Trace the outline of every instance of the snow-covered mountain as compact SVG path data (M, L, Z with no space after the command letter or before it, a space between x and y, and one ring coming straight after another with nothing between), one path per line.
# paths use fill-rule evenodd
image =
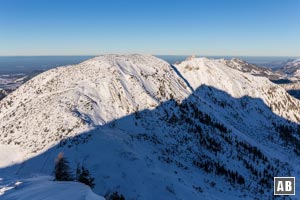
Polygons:
M3 74L5 75L0 75L0 88L10 90L14 90L20 86L23 83L29 79L33 75L19 74Z
M21 85L28 80L37 74L36 72L33 73L28 75L24 74L3 74L0 75L0 100L4 98L9 93L10 93L15 90Z
M285 73L288 75L294 77L292 76L299 78L300 76L300 59L296 59L296 60L291 61L287 63L282 67L277 70Z
M164 61L152 56L134 55L104 55L86 61L77 65L62 67L45 72L35 77L0 101L0 147L2 154L0 176L4 180L14 177L26 177L39 174L48 175L53 171L53 161L58 153L62 150L74 169L78 163L82 163L90 170L96 181L95 192L103 196L109 191L119 191L128 199L273 199L273 176L282 176L299 175L299 140L300 102L288 94L284 89L265 78L242 72L238 61L214 60L203 58L192 58L172 66ZM12 156L6 156L8 152L14 152Z
M236 58L232 58L234 59L228 60L222 59L216 60L234 69L247 73L257 76L267 77L268 78L272 80L274 79L276 80L284 77L284 73L273 71L272 69L258 66L253 64L248 63L245 61Z
M73 136L85 131L88 131L96 125L102 125L119 118L147 108L154 108L162 102L172 98L179 100L187 97L190 91L181 78L177 76L173 69L166 63L154 57L134 55L130 56L107 55L94 58L78 65L58 68L50 70L32 79L6 98L0 103L1 135L2 140L6 145L12 142L32 151L38 151L57 143L61 139Z
M254 98L258 98L264 101L264 103L272 109L272 111L282 117L295 122L299 122L300 118L299 111L300 111L299 102L297 99L291 97L284 89L277 85L272 83L266 77L257 77L241 72L244 67L244 61L240 66L236 60L225 61L224 59L216 60L205 58L193 58L195 59L183 61L175 66L188 81L193 88L195 89L203 85L211 86L226 92L235 98L240 98L244 96L248 96Z

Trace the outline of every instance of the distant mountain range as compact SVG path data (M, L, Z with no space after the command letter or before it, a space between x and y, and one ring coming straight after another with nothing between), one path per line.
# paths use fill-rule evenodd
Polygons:
M292 96L282 87L268 80L286 78L286 72L261 68L238 59L213 59L192 57L173 65L153 56L135 55L105 55L92 58L79 64L51 69L36 76L27 81L0 101L0 156L4 158L0 162L0 178L12 180L25 179L32 176L52 175L55 158L59 152L63 152L74 170L79 162L84 164L95 178L94 192L103 196L109 191L117 191L124 195L126 199L252 199L273 199L273 176L298 176L300 172L299 164L300 146L300 101ZM10 190L0 198L9 200L15 192ZM1 154L11 155L6 157Z
M299 78L300 76L300 59L296 59L296 60L291 61L287 63L283 66L278 69L278 71L281 71L288 75L294 77L292 76Z

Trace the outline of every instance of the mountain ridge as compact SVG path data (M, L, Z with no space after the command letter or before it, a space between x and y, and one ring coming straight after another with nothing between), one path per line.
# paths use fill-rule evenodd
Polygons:
M300 174L297 168L300 141L297 134L299 118L299 100L288 95L284 89L270 82L267 78L250 75L226 65L226 62L204 58L192 58L172 66L161 60L151 56L135 55L105 55L88 60L80 64L51 70L42 74L27 82L0 102L0 126L6 135L1 135L0 141L3 146L11 139L15 146L28 153L27 157L16 161L2 164L3 175L29 176L33 173L48 174L53 170L51 164L58 152L63 151L74 167L79 163L84 162L97 178L95 191L103 196L110 189L118 190L130 199L225 199L256 198L265 199L273 197L272 188L273 176ZM36 129L31 131L22 127L23 123ZM55 117L44 117L49 112ZM27 121L17 124L22 117Z
M112 120L133 112L149 107L155 107L160 102L170 98L181 99L190 93L189 89L168 64L154 57L134 55L128 56L108 55L94 58L74 66L60 67L45 72L35 77L27 82L0 102L0 118L3 119L1 125L3 133L12 131L12 126L17 127L11 134L15 132L21 133L25 132L29 135L41 135L37 132L43 132L47 135L52 132L56 137L56 141L64 135L57 135L57 132L63 132L69 136L73 136L77 133L89 130L89 126L104 124ZM23 118L27 119L31 118L29 122L20 127L18 118ZM44 125L44 129L37 131L32 130L32 126L37 128ZM134 71L136 61L142 70ZM51 130L51 124L55 127L60 126L55 130ZM34 110L26 111L27 107ZM164 79L169 80L168 85ZM176 77L174 82L171 78ZM36 121L36 125L31 124ZM68 123L64 125L67 119Z

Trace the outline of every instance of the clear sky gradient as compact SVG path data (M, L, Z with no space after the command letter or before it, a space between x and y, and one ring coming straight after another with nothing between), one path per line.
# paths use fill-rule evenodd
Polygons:
M0 56L13 55L94 55L106 53L137 53L150 54L181 55L197 54L202 55L233 55L256 56L300 56L300 0L170 0L0 0Z

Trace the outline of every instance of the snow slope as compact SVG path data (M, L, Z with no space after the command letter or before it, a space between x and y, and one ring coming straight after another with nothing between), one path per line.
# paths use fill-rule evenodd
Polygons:
M91 129L96 125L101 125L140 110L147 108L153 109L162 102L172 98L180 100L186 97L191 92L185 84L176 74L169 64L157 58L150 56L131 55L127 56L111 55L104 55L86 61L78 65L56 68L36 76L0 102L0 127L2 144L9 144L13 143L33 152L41 151L48 148L63 139Z
M277 70L280 71L281 71L292 77L296 77L299 78L300 76L300 59L296 59L296 60L291 61L287 63L282 67Z
M292 97L281 87L271 82L266 77L256 77L249 74L241 72L239 70L232 69L231 64L228 67L228 63L224 60L216 60L204 58L196 58L187 60L175 65L178 69L189 82L193 88L197 88L203 84L214 87L223 91L225 91L232 96L236 98L247 96L254 98L259 98L263 100L265 104L271 108L273 112L286 119L296 122L300 122L300 105L298 100Z
M104 200L104 198L99 196L92 192L90 188L84 184L73 182L56 182L52 181L53 177L39 177L37 178L33 178L21 180L4 185L2 185L4 180L0 181L0 191L4 191L0 199L7 200L45 200L43 199L52 200L64 200L68 199L77 200Z
M19 156L8 158L4 161L0 170L0 177L4 180L30 177L34 175L52 175L54 164L54 159L62 151L75 170L78 163L84 164L95 178L95 192L103 196L110 191L117 191L124 195L126 199L240 199L271 199L273 195L273 176L299 175L299 139L298 126L300 110L299 101L286 93L284 89L272 83L266 78L254 76L232 68L223 60L212 60L204 58L191 58L178 64L174 67L159 59L152 56L134 55L104 55L86 61L77 65L57 68L41 74L27 82L0 102L0 142L7 153L12 148L17 147L23 160L19 160ZM287 129L289 134L282 133Z
M11 145L2 145L1 143L0 148L0 153L1 151L0 158L0 168L5 167L22 162L26 156L26 152L23 151L19 146ZM13 153L13 154L11 153L12 151Z
M225 64L225 65L237 70L257 76L267 77L268 78L272 80L276 80L284 77L284 73L276 71L273 71L272 69L256 66L258 65L250 64L242 60L236 58L230 59L232 60L219 59L218 62Z

